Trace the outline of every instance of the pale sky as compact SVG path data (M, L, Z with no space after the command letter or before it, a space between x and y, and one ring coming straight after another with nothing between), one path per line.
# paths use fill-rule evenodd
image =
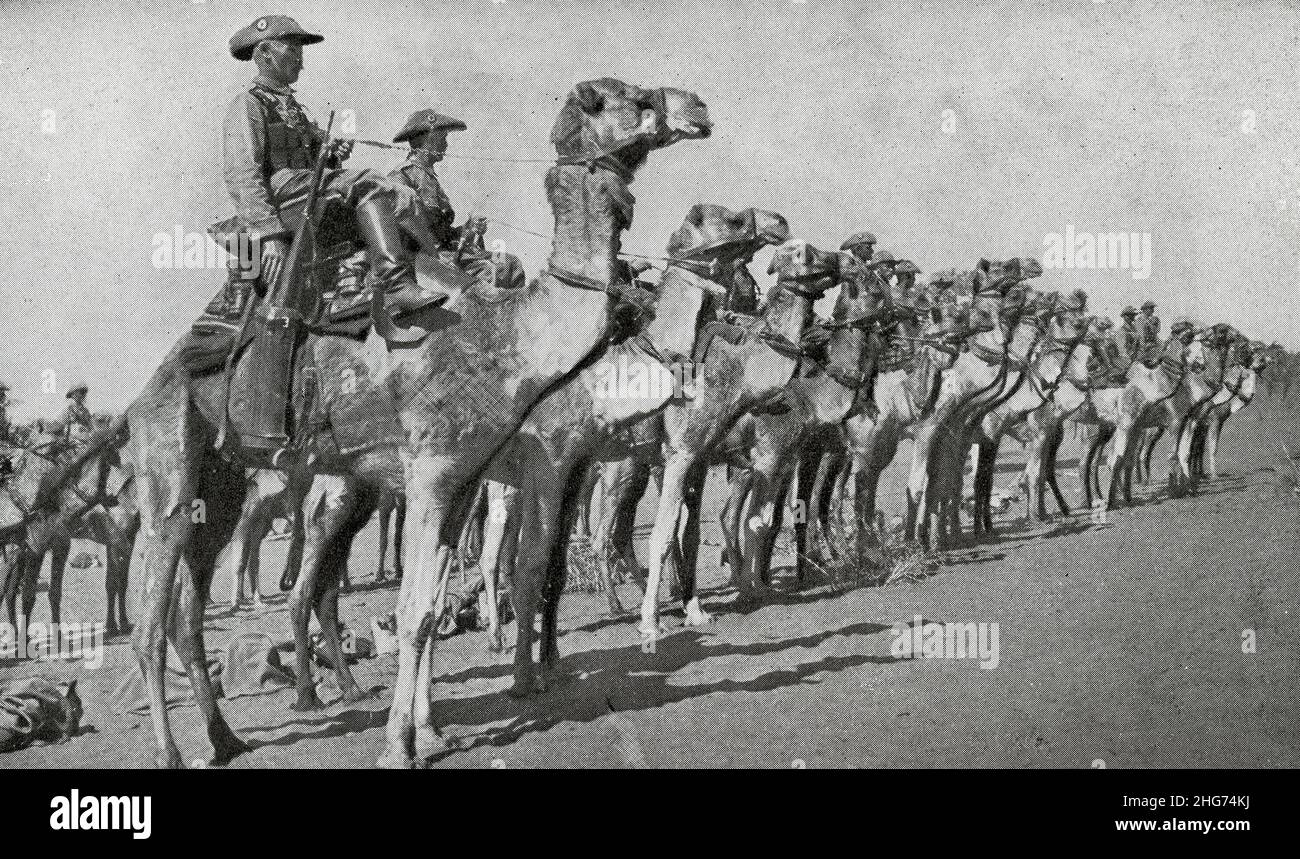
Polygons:
M661 0L648 4L592 0L369 2L6 0L0 8L0 165L0 376L13 387L19 415L56 415L73 375L89 382L91 408L119 410L137 394L159 360L222 283L222 270L157 270L151 263L155 233L198 232L232 210L221 180L220 127L225 107L256 70L228 56L229 35L262 14L288 13L327 40L307 48L298 96L322 123L330 108L353 113L356 136L389 139L411 111L428 105L466 120L471 129L451 138L451 152L517 158L550 156L547 137L560 101L577 81L609 75L648 87L672 85L698 92L710 106L716 133L653 155L633 186L638 206L625 249L657 253L694 202L775 209L786 216L797 236L833 248L850 233L869 228L885 250L915 260L925 273L989 257L1042 256L1050 233L1138 232L1151 235L1151 278L1136 282L1127 270L1049 270L1038 282L1042 288L1089 290L1095 309L1111 314L1150 295L1168 324L1179 315L1233 323L1255 338L1299 346L1300 122L1297 111L1300 12L1289 3L1107 0L892 2ZM546 166L447 160L439 172L459 214L489 215L545 234L552 228L541 185ZM492 227L534 274L549 248L543 240ZM401 155L360 149L348 165L391 169ZM57 391L41 391L45 371L53 371Z

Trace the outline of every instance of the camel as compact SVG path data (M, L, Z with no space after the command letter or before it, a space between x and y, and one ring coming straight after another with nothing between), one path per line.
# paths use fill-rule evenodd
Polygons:
M121 464L117 448L120 425L97 429L74 454L65 459L56 456L47 445L39 445L23 449L3 489L21 517L6 524L0 534L0 546L6 546L4 564L7 570L0 592L11 624L17 624L19 592L22 596L21 614L30 617L35 601L35 586L46 554L53 552L49 593L51 623L60 623L62 580L72 530L78 521L105 498L110 469Z
M910 438L912 427L932 409L942 373L949 368L968 332L969 304L958 300L939 303L916 319L905 322L906 339L898 341L887 363L879 368L872 392L872 407L846 419L841 433L824 433L821 446L805 452L809 464L800 466L800 481L810 472L815 474L808 494L806 516L812 534L805 538L811 559L835 554L834 544L827 539L833 513L837 522L843 522L837 511L846 495L839 485L851 475L854 482L854 516L859 550L865 550L874 538L870 531L876 519L875 499L880 475L892 461L903 438Z
M700 489L707 469L707 453L746 412L777 400L798 368L800 356L798 344L811 317L813 302L838 282L840 258L800 241L781 246L768 269L777 275L777 284L768 294L760 327L734 345L721 338L714 341L707 355L702 379L697 378L695 397L683 403L672 403L663 415L664 441L664 468L655 521L650 538L650 559L638 631L651 641L663 631L658 616L658 592L664 564L670 554L683 560L677 567L680 597L685 606L687 626L704 625L713 619L702 608L694 588L694 553L698 538ZM746 601L755 597L753 583L742 580L741 598ZM687 519L680 544L679 529L684 499Z
M1144 420L1149 420L1171 399L1183 392L1182 399L1190 403L1191 395L1185 391L1187 377L1204 367L1201 343L1194 338L1194 331L1188 327L1162 344L1157 364L1153 369L1138 361L1128 369L1128 383L1122 387L1095 389L1090 392L1088 406L1079 410L1072 418L1075 422L1094 427L1079 463L1079 479L1084 491L1085 506L1092 508L1094 495L1100 500L1099 453L1108 440L1113 443L1109 458L1111 480L1104 507L1108 509L1117 507L1122 486L1126 503L1131 503L1132 443Z
M230 607L236 611L248 601L246 594L251 594L251 607L258 608L264 605L260 588L260 546L270 532L276 518L285 518L289 524L291 537L285 565L279 584L281 591L291 591L298 577L306 536L299 513L313 477L308 469L279 470L248 467L245 471L247 487L239 521L233 532L226 559L231 581ZM376 502L376 511L379 517L379 541L375 580L378 584L386 580L390 525L396 513L394 569L396 578L402 578L401 533L405 516L405 503L401 492L381 484ZM351 587L347 569L344 565L340 586L343 593ZM400 470L398 454L395 448L392 452L393 468Z
M808 511L815 474L830 433L836 433L852 413L869 409L881 344L878 326L895 314L888 288L873 270L866 270L865 283L851 277L843 280L831 320L816 324L830 332L825 360L806 359L784 394L792 407L782 412L751 412L742 416L715 448L714 460L721 458L729 465L730 491L720 519L732 581L742 590L754 590L769 583L771 552L782 521L784 498L797 468L799 510ZM795 516L796 574L800 582L806 581L807 516ZM743 528L745 537L742 551L740 535ZM743 515L748 500L748 516Z
M711 133L707 109L696 95L669 87L651 91L608 78L578 84L568 95L552 133L558 156L545 181L557 228L548 270L522 291L500 290L477 281L447 305L457 324L430 334L429 320L447 317L447 308L407 319L408 343L390 346L373 331L365 342L313 333L300 348L299 373L311 366L319 383L312 410L327 419L331 433L309 433L303 456L314 477L303 508L307 531L302 568L290 601L297 629L308 610L315 610L347 700L361 696L342 656L337 623L337 589L349 547L377 486L404 491L408 504L406 540L416 560L407 566L398 601L399 670L381 766L414 766L417 737L432 746L443 743L430 718L428 696L432 638L445 582L443 558L464 506L462 496L540 396L602 346L609 321L609 293L644 302L638 291L614 280L620 233L631 221L632 197L626 188L651 151ZM159 766L179 767L182 760L170 728L161 685L169 639L186 666L218 765L247 749L223 719L207 675L201 618L216 559L237 524L246 490L243 465L229 462L214 444L227 406L220 374L191 379L179 361L181 343L170 353L127 412L129 457L134 465L142 516L144 600L133 641L148 688ZM232 383L242 388L256 369L237 363ZM314 695L299 687L299 704L315 706ZM393 449L402 451L401 470L392 469ZM183 557L187 574L176 577Z
M575 502L587 481L588 463L625 427L648 418L682 397L701 396L698 369L688 363L708 297L726 294L720 278L729 277L735 260L748 260L763 245L779 244L789 238L789 228L779 214L751 209L737 213L718 205L696 204L667 245L669 264L660 282L654 317L539 402L489 470L491 480L518 489L513 500L489 483L489 509L498 500L508 505L503 514L488 517L481 560L489 615L489 642L499 641L494 574L506 530L518 530L511 600L516 619L513 696L547 689L546 673L556 664L556 612L563 587L568 544L580 506ZM534 616L542 609L541 671L533 665Z
M1018 278L1005 292L1000 312L1000 325L1009 338L1005 346L999 374L988 387L958 401L937 435L928 463L932 481L927 500L931 508L930 515L922 523L921 536L931 538L935 548L944 548L962 537L960 514L963 496L965 468L969 455L977 446L981 422L986 415L1016 393L1025 379L1033 351L1042 339L1046 322L1055 309L1055 295L1040 295L1020 286ZM926 523L935 523L932 536ZM936 409L944 402L942 391ZM982 486L976 489L977 497Z
M1022 480L1026 497L1025 518L1026 523L1049 521L1044 491L1049 488L1062 515L1069 515L1070 509L1060 489L1056 475L1056 458L1063 439L1065 422L1086 404L1091 385L1086 362L1102 348L1104 335L1094 319L1085 336L1084 345L1087 349L1083 373L1079 374L1078 365L1071 362L1062 376L1065 384L1058 384L1049 400L1030 412L1019 422L1009 427L1006 432L1027 445L1026 465Z
M1069 380L1086 386L1088 361L1092 351L1086 342L1086 336L1091 329L1092 318L1086 315L1086 294L1077 290L1065 304L1051 300L1038 302L1036 322L1043 328L1044 335L1035 346L1017 384L1012 384L1010 393L982 418L975 434L978 456L974 482L975 507L973 520L975 533L993 534L991 498L997 453L1001 438L1018 426L1024 427L1029 416L1054 400L1063 383Z
M1192 472L1199 477L1207 476L1216 480L1220 475L1217 469L1216 456L1219 438L1225 421L1252 402L1259 381L1275 356L1269 353L1262 342L1252 341L1248 345L1239 365L1240 372L1233 377L1225 380L1224 388L1216 397L1211 407L1197 425L1192 448Z
M1187 375L1177 395L1165 401L1162 408L1154 410L1143 418L1142 426L1136 431L1132 445L1134 450L1126 469L1125 480L1130 481L1135 477L1144 484L1149 482L1151 474L1150 461L1156 446L1166 431L1173 427L1167 477L1169 497L1179 497L1190 490L1194 495L1196 486L1190 470L1190 448L1195 427L1204 411L1211 407L1223 388L1227 376L1241 368L1229 364L1230 356L1236 354L1220 325L1197 335L1198 341L1211 347L1203 349L1206 359L1205 369Z
M934 408L914 426L913 456L907 487L907 512L904 525L907 536L929 546L931 520L935 520L937 542L942 542L956 514L951 484L956 479L958 499L960 494L961 465L970 446L962 443L969 438L972 422L1002 394L1010 374L1010 362L1023 361L1037 336L1037 328L1016 325L1016 340L1009 345L1002 315L1007 310L1014 325L1024 298L1024 290L1010 290L1024 279L1041 274L1041 267L1033 259L1014 259L998 263L982 260L975 267L970 323L975 333L967 341L968 347L942 376ZM937 478L943 482L931 492L930 483ZM955 466L950 460L958 455Z

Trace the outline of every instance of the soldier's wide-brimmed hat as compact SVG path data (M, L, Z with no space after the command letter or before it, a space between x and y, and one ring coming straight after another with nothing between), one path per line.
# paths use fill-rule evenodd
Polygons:
M1155 302L1150 300L1146 300L1141 306L1142 309L1152 308L1153 309L1157 306Z
M83 380L76 380L69 388L64 398L69 398L74 394L78 392L88 392L88 386Z
M887 266L894 266L898 262L892 254L886 250L882 250L874 253L873 258L866 264L870 268L877 268Z
M1185 331L1195 330L1196 326L1190 319L1180 319L1174 322L1170 329L1171 335L1177 335Z
M423 109L411 114L403 128L393 137L393 142L398 143L408 141L417 136L436 129L445 128L455 130L466 130L467 126L463 121L447 115L439 113L432 109Z
M1098 330L1103 331L1113 327L1113 321L1105 317L1100 317L1096 320L1095 325Z
M1135 315L1138 313L1138 309L1130 305L1125 307L1120 314L1121 317L1126 317L1131 315Z
M868 244L872 245L876 244L877 240L873 233L863 231L852 235L844 241L840 247L840 250L847 251L859 245Z
M291 17L280 15L268 15L260 17L238 31L231 37L229 45L232 56L241 61L251 60L256 44L266 40L293 42L303 45L319 43L325 40L323 36L306 31Z
M905 259L897 262L894 268L895 273L902 275L915 275L920 273L919 267L910 260Z

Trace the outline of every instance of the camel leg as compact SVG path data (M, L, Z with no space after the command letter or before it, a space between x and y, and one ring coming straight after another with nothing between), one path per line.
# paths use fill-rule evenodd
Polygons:
M627 500L619 505L615 529L615 546L624 568L629 572L638 587L644 592L646 584L646 575L637 558L634 543L637 509L648 488L653 469L650 465L634 458L630 483L627 488ZM657 487L661 486L661 480L656 483Z
M306 530L303 559L297 580L288 598L288 607L295 643L296 699L290 708L296 711L320 710L324 707L315 690L309 629L310 613L328 584L323 581L323 568L335 538L351 516L358 499L355 488L347 478L330 475L317 475L301 512Z
M1109 458L1111 476L1107 499L1107 509L1116 509L1119 505L1121 492L1127 467L1132 456L1132 437L1134 433L1133 421L1127 417L1122 417L1111 441L1112 446Z
M978 451L974 486L975 510L973 529L976 534L982 533L991 536L995 535L991 505L991 499L994 482L998 445L996 441L980 441L977 446Z
M752 469L747 468L741 469L730 469L728 497L719 516L719 521L724 541L723 558L728 567L731 587L739 587L743 556L740 544L740 533L745 502L749 495L753 477Z
M1211 424L1207 429L1203 453L1204 466L1210 478L1215 479L1219 477L1216 460L1217 448L1224 421L1221 417L1215 415L1212 419Z
M378 556L375 582L380 583L386 580L387 574L387 567L386 563L389 539L389 528L395 504L389 499L379 505L378 511Z
M829 457L819 456L814 451L807 456L801 456L797 468L797 499L798 509L793 526L795 537L796 565L796 580L800 585L807 581L809 548L808 533L810 524L817 530L816 521L821 512L816 500L819 488L817 481L824 473L821 463Z
M306 528L301 511L301 506L306 496L299 496L292 499L289 505L290 517L290 529L291 537L284 569L279 583L280 591L285 592L292 591L301 567L306 537Z
M930 457L936 432L937 424L927 423L916 430L913 447L912 462L906 489L907 495L907 512L905 522L905 529L908 539L916 540L929 547L929 517L932 511L928 491L930 480Z
M514 580L510 594L516 625L516 644L513 662L513 682L508 694L517 699L545 690L544 681L534 665L534 644L537 639L535 626L545 584L544 579L549 573L554 530L560 517L554 496L532 470L521 469L518 505L519 529L530 536L528 540L520 541Z
M1165 430L1164 427L1157 426L1149 432L1149 436L1146 441L1143 448L1141 471L1141 481L1144 485L1150 483L1151 479L1151 460L1156 447Z
M451 498L455 493L447 478L443 459L435 456L415 456L407 465L408 541L414 547L416 562L413 574L403 578L397 604L398 640L398 670L386 733L386 747L378 762L381 767L411 768L415 762L417 698L422 698L427 709L428 687L417 688L422 665L427 676L432 644L443 607L452 550L444 544L444 528L451 513Z
M1064 427L1060 422L1049 428L1049 436L1046 447L1043 469L1046 481L1051 490L1058 508L1062 515L1066 516L1070 515L1070 509L1059 486L1057 478L1057 456L1064 437ZM1041 485L1039 489L1039 508L1045 520L1046 513Z
M559 661L558 636L558 609L567 576L567 552L569 542L575 532L575 517L588 513L579 501L590 496L592 490L589 481L591 470L586 463L570 467L562 485L564 495L559 499L558 512L559 520L551 532L554 541L544 573L546 577L541 589L541 620L539 688L545 689Z
M1025 505L1024 520L1026 524L1036 521L1043 521L1046 517L1038 511L1044 511L1045 504L1043 496L1045 487L1045 481L1043 475L1043 460L1045 456L1046 440L1044 429L1031 425L1032 432L1024 470L1022 474L1021 483L1025 493Z
M109 634L114 636L132 631L126 612L126 601L129 578L129 571L135 533L128 534L118 531L110 536L106 545L106 598Z
M665 463L662 480L662 488L657 507L655 523L650 536L649 557L649 572L647 578L646 589L641 606L641 618L639 629L642 636L653 639L665 630L660 624L658 610L658 594L665 562L670 552L676 549L677 535L685 481L694 464L694 455L688 452L675 452Z
M375 493L364 491L352 506L350 514L331 541L329 551L325 554L317 580L317 593L314 601L315 611L344 702L353 703L367 698L368 694L359 688L350 670L341 642L338 603L340 591L339 584L343 578L355 536L368 522L375 505Z
M249 582L255 602L260 604L260 590L257 584L258 571L255 567L260 559L260 542L269 528L266 518L268 497L284 489L277 482L272 486L272 476L260 469L251 473L248 478L248 486L227 554L227 559L231 580L231 608L236 610L245 600L245 580Z
M487 625L489 650L495 654L504 651L504 643L499 618L497 588L499 571L507 557L503 549L507 542L518 543L506 540L508 534L517 533L520 527L519 499L520 488L491 480L486 483L486 496L489 511L483 526L482 550L479 557L479 564L488 612Z
M63 581L71 545L70 537L65 534L59 534L52 542L50 553L51 560L50 573L50 580L47 595L52 623L56 624L60 623Z
M707 463L700 462L688 476L683 502L684 521L679 544L680 550L676 557L676 578L679 596L683 604L685 616L684 626L696 626L707 625L713 621L713 616L702 609L697 591L697 566L700 537L700 512L707 475Z
M639 465L629 456L623 460L605 463L600 469L600 485L597 494L600 499L595 511L596 521L592 537L592 545L599 577L605 592L609 614L616 617L623 614L624 609L617 595L613 567L621 562L626 563L625 559L619 557L619 528L623 506L630 503L635 510L636 499L631 498L631 491Z
M582 484L575 499L576 508L574 536L579 539L590 541L591 537L590 523L593 494L600 479L599 469L599 463L593 463L584 473Z
M224 765L248 748L232 731L220 711L210 679L203 633L203 619L218 555L228 542L237 524L246 488L243 474L235 469L205 468L202 496L206 501L205 522L191 532L184 553L184 571L179 583L179 601L174 611L174 645L185 668L198 705L206 724L208 737L213 749L212 764Z
M746 524L746 543L742 584L742 593L756 594L770 583L771 554L783 520L783 504L788 484L788 478L777 471L778 463L756 464L749 515Z
M810 530L806 551L811 552L813 557L833 556L830 538L831 519L834 515L836 525L843 523L843 517L836 505L843 503L843 496L835 497L840 472L846 473L846 477L852 473L852 459L846 446L839 444L831 444L821 450L819 456L814 456L816 470L808 492L806 513Z

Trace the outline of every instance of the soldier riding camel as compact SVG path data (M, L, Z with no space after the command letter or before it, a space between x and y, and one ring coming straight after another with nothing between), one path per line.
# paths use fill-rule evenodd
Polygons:
M410 151L404 164L390 173L388 179L411 189L423 210L412 214L424 218L430 234L439 242L437 248L423 248L427 252L436 252L442 261L456 266L486 284L501 288L518 289L525 286L526 276L518 257L507 253L489 254L483 245L486 218L472 218L460 226L454 226L455 211L433 168L445 157L449 133L468 129L467 125L458 119L427 108L413 113L393 138L393 143L407 143ZM366 252L360 251L343 263L339 287L344 290L350 287L359 291L368 266Z
M93 420L91 412L85 403L88 395L88 386L85 382L77 380L67 391L66 396L70 401L65 410L62 420L62 425L64 440L71 446L78 446L86 442L93 432Z

